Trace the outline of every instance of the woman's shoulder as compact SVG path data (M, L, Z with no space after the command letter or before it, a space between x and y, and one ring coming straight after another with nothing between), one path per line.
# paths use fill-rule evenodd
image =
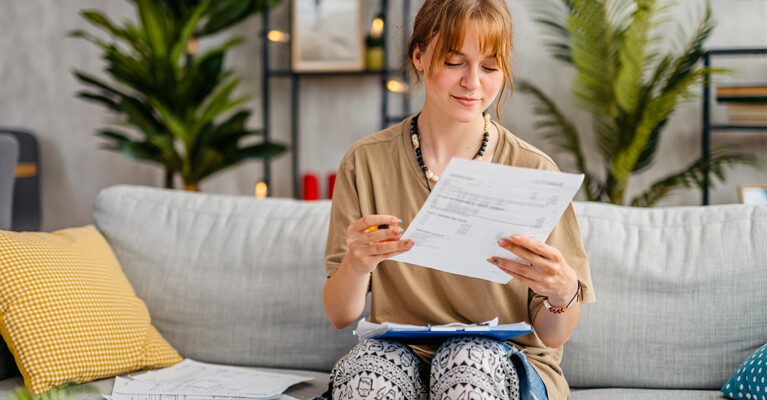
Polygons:
M405 133L405 125L409 118L392 126L357 140L350 146L342 160L341 166L352 167L356 163L362 161L369 161L371 157L384 157L395 153L401 146L402 135Z
M499 162L507 165L556 171L560 171L555 162L546 153L515 135L506 128L499 124L496 124L500 134L498 151L501 152Z

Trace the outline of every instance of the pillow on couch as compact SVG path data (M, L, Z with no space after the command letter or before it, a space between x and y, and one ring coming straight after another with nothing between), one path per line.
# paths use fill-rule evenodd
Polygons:
M92 225L49 233L0 231L0 332L14 356L28 389L38 395L52 388L72 382L81 383L143 369L170 366L182 360L178 353L167 343L150 323L150 315L144 303L137 297L106 241Z
M767 343L746 359L728 382L721 389L725 396L735 399L767 400Z

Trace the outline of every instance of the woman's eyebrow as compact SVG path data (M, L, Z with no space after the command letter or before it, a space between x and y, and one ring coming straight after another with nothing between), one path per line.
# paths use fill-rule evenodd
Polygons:
M465 54L458 50L448 50L448 54L459 56L463 57L468 58ZM486 54L485 59L493 59L497 58L497 52L496 54L487 55Z

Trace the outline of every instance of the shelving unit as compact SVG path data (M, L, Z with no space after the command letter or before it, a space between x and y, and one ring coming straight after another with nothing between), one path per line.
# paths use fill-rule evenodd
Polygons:
M711 132L718 130L738 130L742 131L767 130L767 127L763 126L736 125L728 124L712 124L711 117L711 112L712 98L710 77L707 74L704 78L703 93L703 109L702 116L703 120L702 139L702 154L706 157L710 156L711 138ZM704 54L704 66L707 68L711 67L712 58L716 56L767 55L767 48L744 48L742 49L717 49L707 50ZM709 205L709 186L708 181L705 181L702 197L702 205Z
M408 76L399 69L384 68L380 70L309 72L300 72L292 70L292 58L288 62L288 67L283 69L272 69L270 62L270 42L267 36L270 30L270 11L266 0L262 12L262 26L261 39L263 42L262 57L263 138L269 140L270 126L270 88L272 78L288 79L290 83L291 142L289 146L291 161L293 197L297 198L301 196L299 155L300 145L299 121L300 109L300 92L301 82L306 79L317 79L327 77L352 77L375 76L380 77L381 96L381 130L391 123L402 119L409 114L410 105L407 96L402 97L402 112L396 115L392 115L389 103L389 91L387 87L388 78L394 76L408 84ZM387 36L390 36L392 30L389 23L389 0L379 0L380 16L384 23L383 47L384 55L384 66L390 67L387 51ZM264 159L264 182L270 186L271 171L269 159ZM403 21L406 21L410 8L410 0L401 0ZM287 31L292 31L292 20ZM405 34L405 41L410 35Z

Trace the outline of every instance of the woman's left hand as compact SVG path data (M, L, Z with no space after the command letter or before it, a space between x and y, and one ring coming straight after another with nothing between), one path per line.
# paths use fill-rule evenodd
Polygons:
M519 235L512 235L510 239L504 238L498 241L498 245L508 250L531 265L527 265L503 258L493 257L487 260L540 295L548 297L551 304L560 307L567 304L578 290L578 279L575 271L571 268L558 249L536 239Z

